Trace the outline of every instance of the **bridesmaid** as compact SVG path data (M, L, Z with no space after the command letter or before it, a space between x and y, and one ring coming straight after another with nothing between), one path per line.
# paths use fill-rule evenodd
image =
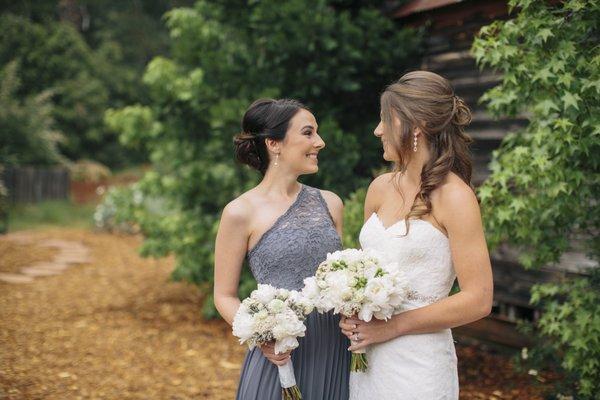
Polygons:
M305 106L294 100L282 99L278 100L262 99L254 102L245 113L242 122L242 132L234 139L236 159L258 170L263 176L262 181L255 187L229 203L223 210L216 241L215 256L214 296L216 309L230 325L239 306L238 288L241 269L245 258L257 282L288 289L300 290L303 286L303 279L314 274L319 263L326 258L327 253L341 249L343 203L336 194L300 184L297 179L300 175L316 173L318 169L318 152L326 146L318 133L318 126L314 116ZM338 329L339 318L330 314L319 314L314 312L306 319L307 331L298 348L289 353L276 355L272 344L253 349L247 353L242 369L236 399L241 400L265 400L281 398L281 389L276 365L284 365L291 356L297 383L305 400L348 400L349 363L348 340Z

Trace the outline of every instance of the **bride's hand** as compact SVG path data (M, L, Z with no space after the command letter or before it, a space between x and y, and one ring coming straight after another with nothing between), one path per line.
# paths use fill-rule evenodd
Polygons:
M339 325L343 334L347 336L351 341L351 345L348 350L353 351L365 348L371 344L385 342L394 338L397 336L392 324L391 321L387 321L379 320L374 318L369 322L362 321L357 318L349 318L342 316ZM356 339L358 334L358 341Z
M277 354L275 352L274 346L274 342L271 342L264 344L259 347L263 354L269 361L278 366L282 366L286 364L286 363L290 358L291 351L289 352Z

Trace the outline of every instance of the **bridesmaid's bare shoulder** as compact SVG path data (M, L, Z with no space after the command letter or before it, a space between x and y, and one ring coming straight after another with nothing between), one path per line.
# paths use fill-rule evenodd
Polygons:
M246 225L248 224L255 210L258 199L257 198L257 194L253 188L239 196L231 201L224 207L221 218L221 221L227 220L227 221L239 224Z

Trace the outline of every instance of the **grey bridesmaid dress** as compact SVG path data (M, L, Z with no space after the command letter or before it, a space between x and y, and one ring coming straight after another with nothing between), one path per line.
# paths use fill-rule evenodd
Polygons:
M248 264L257 282L281 288L301 290L304 278L313 276L318 266L326 257L328 252L334 252L342 248L341 242L326 204L319 190L303 184L296 200L289 208L259 240L257 244L247 253ZM297 384L302 394L304 400L347 400L349 396L349 372L350 354L347 350L350 344L339 328L339 316L329 313L320 315L315 311L308 316L306 323L307 328L305 337L299 338L299 347L293 350L291 355ZM265 358L260 349L255 348L247 353L242 369L236 400L281 400L281 390L277 367Z

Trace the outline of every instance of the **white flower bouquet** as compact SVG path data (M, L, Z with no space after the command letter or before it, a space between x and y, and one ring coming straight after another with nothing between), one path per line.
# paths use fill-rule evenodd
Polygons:
M327 259L320 264L314 277L305 278L302 294L312 302L319 312L327 312L331 310L335 313L349 317L357 315L359 319L368 322L373 318L386 320L396 313L400 312L409 292L407 280L399 269L397 263L385 263L380 255L372 250L347 249L328 254ZM365 372L368 366L364 349L352 353L351 366L351 372Z
M252 292L250 296L243 301L236 314L233 323L233 334L238 337L241 344L246 343L250 349L275 340L274 348L276 355L297 348L299 344L297 338L305 335L306 328L304 324L306 317L313 309L313 305L296 291L276 288L270 285L259 284L257 289ZM287 400L302 399L301 394L295 380L292 363L290 359L284 366L278 366L279 376L282 389L282 399Z

